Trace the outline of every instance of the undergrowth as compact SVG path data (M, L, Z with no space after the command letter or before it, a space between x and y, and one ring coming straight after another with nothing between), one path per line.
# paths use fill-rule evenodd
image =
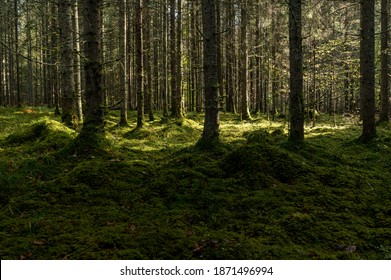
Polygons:
M391 133L387 125L379 126L379 138L364 146L356 140L360 134L360 127L349 120L340 119L324 120L314 128L306 127L306 143L301 148L287 145L287 128L285 122L271 122L261 116L245 122L230 114L221 114L221 141L211 149L201 149L195 144L202 134L202 115L188 114L187 118L179 121L165 119L148 122L142 130L134 130L136 116L131 112L129 126L116 126L119 118L115 113L108 116L105 138L101 143L101 153L70 149L77 139L78 133L62 125L49 109L34 108L34 115L24 113L22 109L0 108L0 259L391 259Z

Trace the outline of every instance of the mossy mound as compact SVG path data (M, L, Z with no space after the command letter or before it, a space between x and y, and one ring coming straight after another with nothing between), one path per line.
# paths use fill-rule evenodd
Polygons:
M56 151L62 148L67 145L70 141L76 137L76 132L57 121L46 118L42 118L34 122L30 125L20 131L15 132L8 136L5 140L5 145L21 145L25 144L29 146L28 150L32 152L37 152Z
M271 133L264 130L252 132L244 135L247 137L247 142L228 155L222 163L223 169L228 177L238 177L242 179L246 185L252 188L262 187L263 188L272 186L276 180L283 183L292 183L301 176L306 176L310 171L304 160L299 156L289 152L278 146L271 144L278 141L282 134L280 131Z
M172 121L162 128L158 133L163 139L175 139L176 142L182 143L192 141L200 136L202 132L202 126L197 122L190 119L181 119Z

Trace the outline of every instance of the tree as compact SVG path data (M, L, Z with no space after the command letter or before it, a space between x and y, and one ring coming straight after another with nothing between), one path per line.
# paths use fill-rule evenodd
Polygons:
M375 0L360 0L361 15L361 19L360 23L361 27L360 56L361 88L360 86L361 107L363 123L362 128L362 133L360 137L362 142L366 143L376 137L375 108L375 64L374 60L375 48L375 27L374 23L375 11Z
M136 47L135 53L136 57L135 61L136 65L136 80L137 102L137 128L139 129L144 126L144 98L143 85L144 87L143 78L143 41L142 37L143 21L143 16L142 12L143 6L143 0L138 0L135 5L135 49Z
M127 125L128 94L126 88L126 68L128 67L127 63L126 54L126 40L128 31L126 27L125 21L127 17L126 10L126 0L119 0L119 14L118 18L119 18L118 24L119 48L119 53L120 61L118 77L119 77L119 91L121 95L123 95L124 100L121 104L120 125Z
M388 45L389 34L388 25L389 21L388 17L389 15L388 10L389 0L381 0L381 81L380 94L381 108L380 113L379 122L389 122L389 79L388 75L389 69L389 54Z
M64 123L68 126L73 126L74 110L74 78L72 50L73 50L71 28L72 24L71 11L71 5L70 0L59 0L59 6L58 11L59 17L60 39L59 43L60 45L60 52L61 60L60 69L61 89L62 97L61 95L62 114L61 118L63 123Z
M161 32L162 34L161 40L162 44L162 64L161 87L161 97L162 101L163 117L168 117L168 106L167 102L168 98L168 73L167 50L167 44L168 38L167 34L168 24L167 6L167 0L165 0L162 6L162 22L163 20L162 28L163 32Z
M150 31L151 27L150 4L150 0L144 0L142 13L143 17L143 26L142 30L143 34L143 63L145 76L144 81L144 94L146 101L146 109L148 113L149 118L150 122L154 120L154 100L152 92L152 82L151 61L150 63L151 57L151 44L150 39L151 41Z
M75 64L76 78L75 82L76 100L76 111L78 119L79 122L83 122L83 118L82 85L81 62L81 54L80 56L81 51L80 28L80 16L78 0L74 0L74 17L75 35L76 37L74 41L75 43L75 48L76 52L75 59Z
M302 43L301 4L302 6L301 0L289 0L289 39L290 61L290 107L289 105L290 113L290 121L289 142L299 144L304 141L304 110L303 101L304 103L303 94L303 66Z
M18 107L22 106L21 105L21 101L20 82L20 75L19 54L19 36L18 17L18 13L19 15L18 8L18 0L14 0L14 18L15 16L14 23L14 28L15 36L14 34L15 40L15 61L16 75L15 79L16 87L16 102Z
M103 132L104 119L102 81L102 76L101 72L102 68L101 61L101 12L102 0L83 0L82 5L84 21L84 53L85 61L84 65L85 75L85 98L86 102L85 107L85 116L80 136L85 137L90 139L96 135Z
M250 119L250 115L248 103L249 102L248 97L248 90L247 86L248 80L248 73L247 69L248 65L247 50L247 33L248 17L248 13L247 0L242 0L241 7L241 17L240 50L240 74L239 78L241 98L241 117L245 120Z
M181 23L180 16L181 18L181 2L182 1L178 0L178 10L176 7L176 0L170 0L170 45L171 55L170 59L171 77L171 116L177 118L183 117L182 106L181 90L180 61L180 42L180 32L181 30L179 26ZM176 21L176 17L179 19Z
M225 88L226 100L226 110L229 112L236 112L235 91L236 88L235 83L235 63L236 59L235 54L235 40L232 38L235 38L235 9L234 5L233 0L229 0L226 6L226 24L227 32L225 33L226 37L225 39L226 43L225 59L226 67L225 73L226 73L225 81L225 85L226 89Z
M204 51L204 76L205 98L205 119L203 132L201 141L205 142L209 142L217 140L219 136L219 123L218 92L219 84L218 86L217 58L218 58L217 54L218 50L217 45L218 41L217 40L218 35L216 27L216 0L202 0L202 13L203 33L204 41L203 39Z

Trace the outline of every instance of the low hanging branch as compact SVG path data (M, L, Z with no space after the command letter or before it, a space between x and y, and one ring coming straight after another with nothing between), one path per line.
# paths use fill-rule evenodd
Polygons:
M122 99L115 103L110 105L100 107L103 109L107 111L108 110L117 110L120 108L116 106L119 106L125 99L126 98L122 98Z
M35 60L20 53L12 49L8 46L2 41L0 39L0 44L7 49L18 56L22 57L23 58L32 62L37 63L43 65L51 66L55 66L58 64L54 64L41 61Z

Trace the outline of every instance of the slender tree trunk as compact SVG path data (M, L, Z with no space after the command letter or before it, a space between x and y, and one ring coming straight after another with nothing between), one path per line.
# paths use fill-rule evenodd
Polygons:
M18 0L14 0L14 12L15 20L14 18L15 46L15 61L16 75L15 79L16 85L15 84L16 96L16 102L18 107L20 107L22 102L21 98L20 85L20 75L19 54L19 29L18 24L19 20L18 5Z
M302 143L304 140L304 132L303 91L303 66L302 43L301 7L302 3L301 0L289 0L289 29L290 63L290 121L289 142L294 143Z
M135 52L136 58L136 74L137 108L137 128L139 129L144 126L144 107L143 70L143 40L142 36L143 16L142 12L143 6L143 0L139 0L136 4L135 15L135 36L136 54Z
M176 27L175 23L176 5L176 0L170 0L170 52L171 56L170 59L171 81L171 115L175 117L176 116L177 100L177 77L176 73L177 69L177 65L176 42Z
M388 6L389 6L388 0L381 0L381 85L380 89L381 103L381 108L379 122L389 122L389 79L388 75L389 69L389 51L388 47L389 45L388 41L389 37L389 32L388 28L389 20Z
M74 79L72 51L73 49L71 27L72 25L71 8L70 0L59 0L59 8L58 12L59 16L60 38L60 45L61 63L60 67L61 89L62 95L61 99L62 111L62 117L61 115L62 122L69 126L73 126L74 108L73 100L74 92Z
M204 128L201 140L205 142L208 142L217 140L219 136L219 122L218 99L218 63L217 59L218 45L218 35L216 27L216 11L215 0L202 0L202 13L204 44L204 75L205 97L205 117Z
M57 27L57 23L54 18L50 18L50 34L51 32L50 41L50 58L49 60L51 64L50 69L50 94L54 104L55 110L55 115L58 116L61 114L60 111L59 91L58 78L58 65L57 67L58 55L57 48L58 44ZM52 15L57 14L57 6L55 2L50 2L50 12Z
M226 110L229 112L236 112L235 101L235 85L234 77L235 73L234 69L235 61L235 45L234 41L235 35L235 9L232 0L230 0L227 5L227 27L228 31L226 33L226 51L225 55L226 63L226 89L227 101Z
M177 87L175 100L176 98L176 108L173 110L175 111L174 116L177 118L182 118L183 116L183 110L184 104L183 104L182 81L182 42L181 44L182 36L182 0L178 0L177 11L177 22L176 41L176 56L177 54L176 63L176 85Z
M223 72L222 68L223 66L222 57L222 53L223 43L220 36L221 32L221 24L222 26L221 19L221 0L215 0L216 6L216 33L218 34L217 39L217 69L218 89L218 94L219 96L223 96Z
M30 6L27 2L26 4L27 8L26 13L26 22L27 20L26 27L26 37L28 44L28 53L27 55L29 59L28 58L27 64L28 72L27 81L27 85L28 103L32 106L34 106L35 102L34 97L33 76L32 52L32 42L31 25Z
M168 0L164 1L163 10L163 17L162 21L163 21L162 43L162 72L163 70L162 76L161 89L162 93L161 95L163 100L162 101L163 115L164 117L168 117L168 84L168 73L167 52L167 43L168 39L167 37L168 25L167 6L167 1Z
M121 109L119 125L127 125L127 102L126 77L126 71L127 65L126 52L125 52L127 32L125 21L126 21L126 9L125 11L126 4L126 0L119 0L119 14L118 18L119 18L118 24L119 46L119 56L120 60L118 72L119 80L119 92L120 96L123 96L124 100L121 104Z
M150 4L150 0L144 0L143 7L143 13L142 11L143 19L142 31L143 33L143 61L145 77L144 80L144 94L146 98L146 107L150 121L154 121L154 103L152 91L152 79L151 62L150 64L151 58L151 52L150 31L151 27Z
M248 65L247 48L247 35L248 13L247 0L243 0L241 5L241 18L240 51L240 75L239 73L240 81L241 103L241 117L245 120L250 119L249 105L248 88L247 84L248 82L248 73L247 69Z
M261 54L262 56L260 45L261 47L261 19L260 21L261 13L261 3L257 3L256 7L257 9L256 21L255 26L256 24L255 39L256 48L255 55L256 56L255 61L256 66L255 73L255 105L254 112L255 114L259 112L261 108L262 97L262 93L261 88L262 90L261 68Z
M127 103L126 108L133 108L132 105L131 106L133 98L130 97L133 96L132 92L132 75L134 67L134 63L132 63L132 58L133 56L131 55L132 51L133 41L131 40L134 36L131 36L131 29L133 24L131 19L130 21L131 15L131 4L129 0L124 0L125 1L126 19L126 29L125 38L126 42L125 47L126 47L125 56L125 75L126 79L125 84L125 102Z
M361 105L363 122L361 140L365 143L376 137L375 108L375 66L374 62L375 46L375 27L374 23L375 11L375 0L361 0L361 30L360 53L361 88Z
M75 26L75 33L76 39L75 37L76 56L75 54L76 74L75 86L76 92L76 111L78 119L79 122L83 122L82 89L82 85L81 62L81 51L80 18L80 13L78 1L80 0L75 0L74 3Z

